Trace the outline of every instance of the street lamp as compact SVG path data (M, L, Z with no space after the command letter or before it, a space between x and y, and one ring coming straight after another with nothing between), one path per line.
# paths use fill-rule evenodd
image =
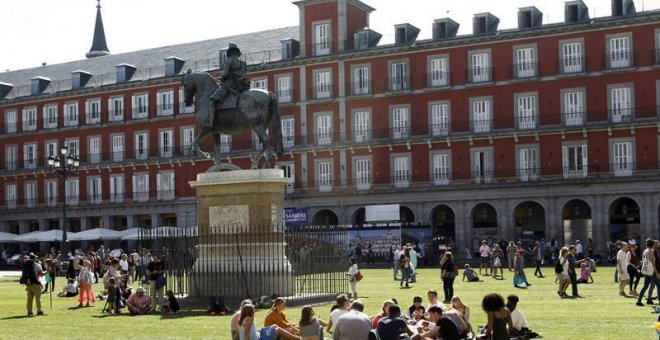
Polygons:
M60 155L56 157L50 155L47 159L47 163L50 170L62 179L63 187L62 218L62 241L60 249L61 253L66 257L69 252L69 245L67 237L66 214L66 180L71 174L75 174L78 170L80 163L79 159L76 155L70 154L66 145L63 145L60 150Z

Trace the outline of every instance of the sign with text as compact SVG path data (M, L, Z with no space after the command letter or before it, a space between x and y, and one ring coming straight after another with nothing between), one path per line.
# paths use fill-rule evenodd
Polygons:
M365 222L386 221L400 221L400 204L389 204L387 205L371 205L365 206Z
M284 208L285 220L285 227L293 227L307 225L307 208Z

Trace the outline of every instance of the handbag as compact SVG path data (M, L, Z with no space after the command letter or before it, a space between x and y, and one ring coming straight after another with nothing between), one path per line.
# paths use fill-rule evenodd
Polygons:
M651 276L654 274L654 270L653 265L648 259L647 256L644 256L644 260L643 260L641 269L641 273L646 276Z
M501 265L501 261L499 257L496 257L493 264L494 267L500 267Z
M363 276L360 271L357 271L354 276L354 280L357 282L361 281L363 278Z

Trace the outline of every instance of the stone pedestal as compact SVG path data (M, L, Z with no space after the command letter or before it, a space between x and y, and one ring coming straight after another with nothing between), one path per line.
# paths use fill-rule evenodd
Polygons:
M244 296L249 292L252 297L276 293L282 296L292 295L294 290L291 264L286 257L283 227L284 193L288 180L280 169L263 169L207 173L197 174L197 180L188 183L196 190L198 219L199 241L197 248L197 260L193 267L194 273L190 279L190 295L194 297L203 297L213 295L229 295L228 291L239 292Z

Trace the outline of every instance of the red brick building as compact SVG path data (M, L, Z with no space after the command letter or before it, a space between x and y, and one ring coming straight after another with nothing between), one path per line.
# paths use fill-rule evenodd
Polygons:
M368 29L371 7L359 0L309 0L293 2L301 9L299 26L219 39L94 58L0 74L0 119L4 128L0 141L4 150L0 191L0 231L17 233L58 228L63 223L59 207L66 191L69 227L74 231L98 227L120 230L141 226L196 224L194 192L187 183L213 164L190 153L190 141L198 129L193 111L182 106L180 74L188 68L217 74L227 42L234 41L243 49L253 86L275 91L279 97L287 153L276 161L293 180L286 193L286 207L306 209L309 224L364 224L366 205L400 203L402 222L428 227L428 236L451 236L460 247L470 247L475 238L490 237L513 239L542 237L567 242L590 238L600 250L608 240L659 235L660 214L660 117L660 12L637 12L631 0L612 0L612 16L593 20L581 0L565 2L565 23L542 24L543 16L534 6L518 9L519 29L498 30L499 19L487 12L474 15L473 34L457 36L458 23L446 17L430 23L433 39L417 40L419 29L409 24L395 25L395 44L378 45L381 34ZM226 169L249 168L250 156L256 152L254 135L247 133L222 139ZM81 157L80 171L63 186L46 166L46 158L64 144Z

